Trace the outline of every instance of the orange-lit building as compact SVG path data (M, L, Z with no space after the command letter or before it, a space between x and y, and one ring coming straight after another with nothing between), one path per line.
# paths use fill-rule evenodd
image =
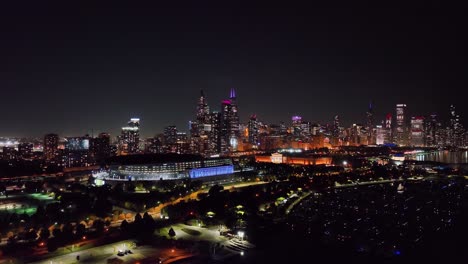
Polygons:
M314 156L290 156L284 155L280 153L274 153L270 155L256 155L255 158L256 162L262 162L282 164L301 165L332 165L332 157Z

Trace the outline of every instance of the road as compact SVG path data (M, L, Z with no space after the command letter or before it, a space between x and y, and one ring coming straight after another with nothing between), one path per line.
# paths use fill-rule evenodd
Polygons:
M106 264L113 259L118 259L115 263L136 263L139 261L152 257L158 257L162 259L164 263L170 263L175 259L186 258L192 256L192 254L177 248L167 249L160 249L149 246L135 246L135 241L131 240L125 240L110 244L73 252L59 256L32 263L37 264L69 264L78 263L101 264ZM129 253L122 256L116 255L120 250L124 251L127 250L131 250L131 254Z
M210 188L205 188L189 194L172 201L164 203L161 204L148 210L148 214L150 214L153 218L157 218L161 217L161 209L169 205L173 205L178 203L182 201L193 200L197 199L199 194L204 193L208 193L209 189ZM263 184L267 184L267 182L243 182L239 183L231 183L224 185L225 189L230 189L241 188L250 186Z

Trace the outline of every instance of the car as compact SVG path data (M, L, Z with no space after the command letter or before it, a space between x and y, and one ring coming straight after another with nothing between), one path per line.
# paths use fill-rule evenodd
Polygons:
M133 252L131 250L127 249L126 251L125 249L125 254L133 254Z
M125 254L125 252L121 250L119 250L117 254L119 256L124 256Z

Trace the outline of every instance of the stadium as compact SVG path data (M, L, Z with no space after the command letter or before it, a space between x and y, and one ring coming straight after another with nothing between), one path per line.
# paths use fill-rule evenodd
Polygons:
M147 181L170 180L180 180L189 178L194 179L224 175L226 175L234 173L234 167L231 158L204 158L198 155L180 154L147 154L143 155L136 155L118 156L114 157L109 160L109 167L108 171L95 173L93 176L96 178L108 181Z

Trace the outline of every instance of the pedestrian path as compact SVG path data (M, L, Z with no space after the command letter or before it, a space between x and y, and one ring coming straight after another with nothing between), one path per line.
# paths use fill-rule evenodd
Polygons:
M230 250L233 251L241 252L246 251L255 247L255 246L244 240L244 241L236 239L231 239L233 240L229 240L225 243L225 247Z

